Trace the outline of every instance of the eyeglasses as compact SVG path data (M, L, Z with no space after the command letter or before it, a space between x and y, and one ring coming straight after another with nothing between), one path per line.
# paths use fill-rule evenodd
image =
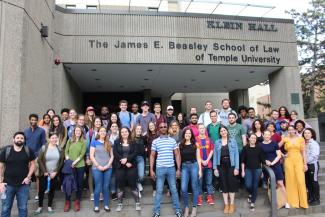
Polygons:
M168 127L166 126L160 126L159 128L161 129L166 128Z

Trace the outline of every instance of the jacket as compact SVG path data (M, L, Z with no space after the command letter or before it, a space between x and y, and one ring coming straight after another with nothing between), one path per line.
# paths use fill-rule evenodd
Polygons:
M317 162L319 158L320 151L320 147L319 145L314 139L310 139L308 143L306 145L306 159L308 164L312 164L317 163Z
M236 168L234 169L239 169L239 155L237 143L235 139L229 138L228 145L230 158L231 166L233 166ZM220 164L221 149L222 145L222 140L220 139L218 139L215 144L214 150L213 161L213 169L216 169Z
M42 147L39 153L38 160L39 170L38 177L39 177L43 176L46 171L47 173L46 162L46 155L48 148L49 145L47 143L46 145ZM60 157L55 170L54 172L59 173L60 170L63 164L64 158L64 153L59 149L61 148L57 147L59 152Z
M118 169L121 168L125 167L125 165L122 165L120 162L121 159L123 159L123 151L122 144L120 139L117 139L114 143L113 152L114 156L114 160L113 162L114 168ZM137 165L136 162L136 158L138 154L137 145L133 143L131 143L130 145L129 143L130 150L127 157L127 162L132 164L133 166L133 167Z
M73 173L73 168L71 167L73 162L72 160L66 160L65 162L64 160L64 165L62 171L62 172L64 175L63 181L62 184L62 188L63 192L67 194L69 197L75 191L77 191L76 179L75 181Z

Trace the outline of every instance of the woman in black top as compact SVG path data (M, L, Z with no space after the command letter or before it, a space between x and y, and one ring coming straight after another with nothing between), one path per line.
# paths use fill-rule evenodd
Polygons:
M245 146L242 152L242 165L241 163L242 171L242 177L245 178L245 183L247 190L249 194L248 199L249 204L250 202L250 208L253 212L255 208L255 203L257 196L258 186L259 180L261 176L262 170L262 164L266 162L265 161L264 154L260 148L257 144L257 138L256 134L251 134L249 137L249 145Z
M191 217L195 217L197 212L198 195L199 195L198 181L202 174L201 171L201 165L200 150L196 148L196 144L194 135L191 129L188 129L182 132L182 139L179 146L180 148L181 160L182 164L181 169L182 170L181 177L181 184L182 196L184 203L185 209L184 213L184 217L189 217L189 207L188 186L189 180L191 180L191 185L193 193L193 201L192 205L193 205Z
M125 186L127 181L130 188L131 188L133 197L134 197L136 204L136 210L141 210L141 208L137 186L137 168L136 157L138 153L136 145L132 143L130 130L126 127L122 127L120 131L119 139L115 141L113 150L114 158L114 164L115 170L118 186L118 203L116 211L120 212L123 207L122 202L124 191Z

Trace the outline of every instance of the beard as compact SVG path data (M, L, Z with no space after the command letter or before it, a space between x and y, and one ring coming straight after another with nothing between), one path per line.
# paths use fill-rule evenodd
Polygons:
M15 142L15 146L16 145L20 147L23 146L24 142L20 141L16 141L18 142Z

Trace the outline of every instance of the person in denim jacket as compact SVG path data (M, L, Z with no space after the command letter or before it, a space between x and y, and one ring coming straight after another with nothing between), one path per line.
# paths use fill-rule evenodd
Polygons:
M235 139L230 138L228 130L224 125L219 128L219 140L217 140L214 148L213 165L214 173L216 177L220 175L222 194L223 192L223 197L225 205L224 208L224 214L231 214L235 211L234 200L235 194L238 190L238 181L236 177L239 173L239 156L238 147ZM230 205L229 202L229 197L230 199Z

